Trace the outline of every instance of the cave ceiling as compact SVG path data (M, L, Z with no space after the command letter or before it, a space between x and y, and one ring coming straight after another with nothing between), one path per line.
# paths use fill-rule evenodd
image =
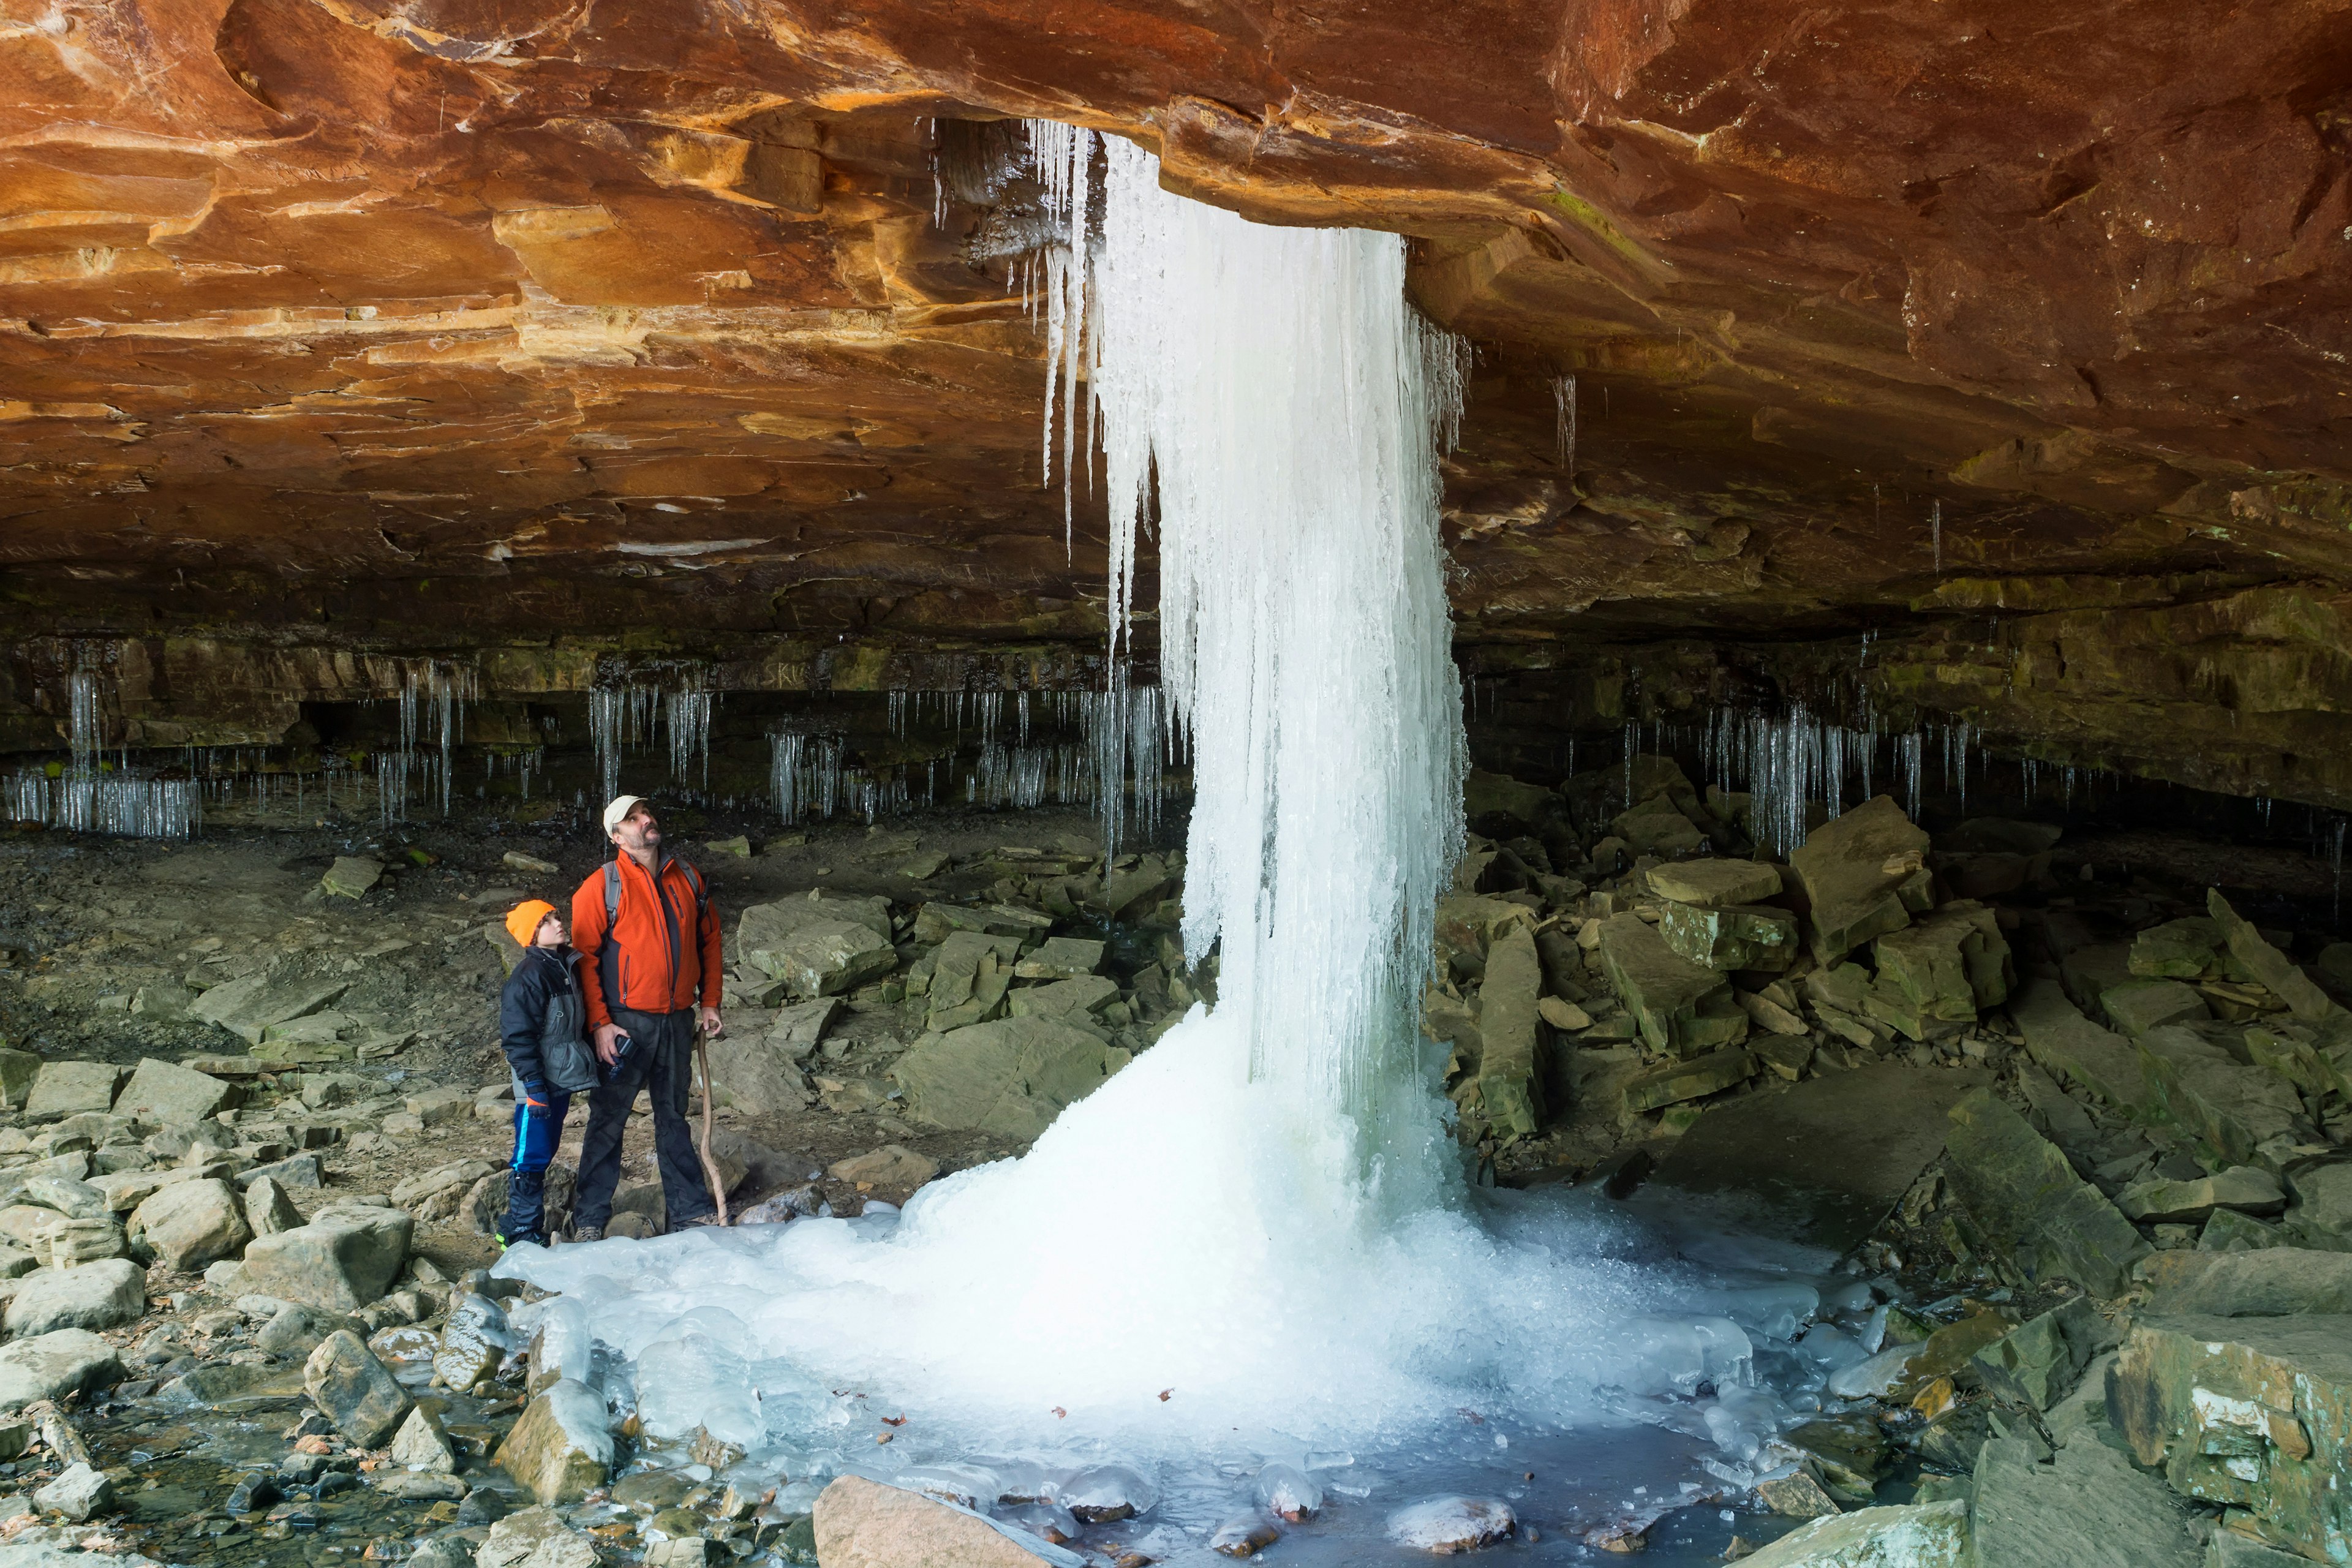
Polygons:
M1323 4L694 0L0 0L0 563L18 637L182 630L426 650L553 638L793 637L1100 643L1101 509L1040 471L1041 341L1017 273L1026 191L968 177L1008 117L1073 120L1155 147L1171 187L1268 221L1382 227L1409 237L1414 300L1477 353L1445 499L1461 641L1496 651L1695 637L1801 639L1945 626L1979 616L2230 603L2282 592L2336 634L2352 554L2352 2L2047 7L2005 0L1584 0ZM1573 454L1558 399L1574 377Z

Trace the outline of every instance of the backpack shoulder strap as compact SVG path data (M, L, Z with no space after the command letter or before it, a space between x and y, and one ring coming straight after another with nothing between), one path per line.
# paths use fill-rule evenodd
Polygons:
M621 878L616 859L604 862L603 881L604 914L608 933L616 919L621 897Z
M695 895L698 917L707 913L709 901L706 886L700 873L688 863L679 860L672 862L685 874Z

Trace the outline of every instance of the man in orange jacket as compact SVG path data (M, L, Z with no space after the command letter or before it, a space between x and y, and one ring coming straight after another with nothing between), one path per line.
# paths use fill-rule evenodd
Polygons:
M603 1238L619 1173L624 1131L640 1088L648 1091L654 1115L656 1152L669 1230L716 1223L716 1207L686 1118L697 1028L714 1037L720 1032L721 921L698 872L665 853L656 811L640 797L624 795L606 805L602 823L619 854L583 883L573 897L572 925L591 1037L608 1081L591 1092L574 1205L574 1240Z

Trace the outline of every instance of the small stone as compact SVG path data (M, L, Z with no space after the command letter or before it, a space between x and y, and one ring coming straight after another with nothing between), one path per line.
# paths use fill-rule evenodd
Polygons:
M75 1462L34 1494L34 1502L45 1511L59 1513L76 1522L85 1521L111 1507L114 1500L113 1486L107 1477L86 1462Z
M331 1334L312 1352L304 1368L304 1385L311 1399L343 1436L360 1447L380 1447L400 1426L413 1407L411 1397L358 1336L345 1329Z
M568 1377L556 1382L533 1399L495 1454L492 1460L546 1505L574 1501L604 1483L614 1463L614 1448L603 1401L583 1384Z
M502 857L502 864L509 868L535 875L550 876L558 874L560 868L556 863L520 851L508 851Z
M317 1190L324 1185L318 1154L306 1152L293 1155L283 1160L249 1168L237 1173L233 1179L237 1184L249 1188L256 1182L265 1179L274 1180L284 1187ZM353 1153L362 1152L355 1139L352 1146Z
M375 886L383 874L383 863L369 858L355 857L338 857L320 879L320 887L329 896L357 900Z
M1537 1005L1538 1015L1554 1028L1569 1032L1578 1032L1591 1027L1592 1020L1583 1008L1559 997L1547 995L1539 999Z
M393 1439L389 1454L393 1463L409 1470L450 1474L457 1469L457 1458L438 1416L420 1407L412 1409Z
M887 1144L866 1153L836 1161L826 1173L834 1180L856 1184L862 1189L912 1191L938 1176L938 1162L898 1144Z
M1099 974L1107 945L1100 941L1065 937L1052 937L1016 962L1013 973L1020 979L1057 981L1081 978Z
M128 1259L114 1258L41 1273L29 1278L8 1302L4 1321L11 1339L22 1340L64 1329L101 1330L134 1321L146 1311L145 1272Z
M1780 1517L1809 1520L1834 1515L1843 1511L1814 1477L1801 1467L1786 1476L1759 1482L1755 1489L1758 1499L1772 1512Z

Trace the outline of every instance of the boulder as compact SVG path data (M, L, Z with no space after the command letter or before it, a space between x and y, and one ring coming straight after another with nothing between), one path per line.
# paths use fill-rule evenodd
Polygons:
M2216 888L2208 889L2207 911L2221 930L2230 952L2257 982L2283 1001L2296 1018L2313 1023L2341 1011L2323 989L2280 951L2262 937L2255 928L2238 915Z
M714 1102L754 1115L772 1115L800 1110L815 1098L805 1074L795 1065L791 1050L773 1033L764 1036L730 1032L707 1043L715 1087Z
M1741 1560L1751 1568L1977 1568L1968 1555L1969 1509L1965 1501L1954 1500L1920 1506L1869 1508L1813 1520Z
M2209 1163L2231 1166L2248 1162L2263 1143L2296 1131L2304 1112L2294 1087L2273 1072L2245 1064L2186 1026L2165 1026L2150 1029L2138 1042L2147 1097L2142 1111L2191 1136Z
M1010 989L1006 994L1007 1012L1012 1016L1049 1016L1083 1023L1119 1000L1120 991L1117 982L1106 976L1089 975Z
M406 1179L394 1186L390 1195L393 1206L404 1209L416 1208L439 1194L470 1187L473 1184L500 1168L486 1160L470 1160L442 1165Z
M16 1410L37 1402L110 1384L120 1377L122 1370L117 1349L97 1334L85 1330L69 1328L15 1340L0 1349L0 1412Z
M2308 1559L2269 1547L2231 1528L2216 1529L2209 1538L2200 1568L2308 1568Z
M405 1261L415 1220L404 1210L338 1203L320 1209L307 1225L257 1237L247 1248L242 1268L243 1289L338 1312L354 1312L381 1297Z
M297 976L276 977L264 970L208 990L188 1009L191 1019L216 1024L245 1039L248 1046L260 1046L269 1027L318 1012L341 997L352 982Z
M928 959L923 994L928 999L927 1028L941 1032L993 1019L1001 1013L1020 949L1019 938L958 931L949 935Z
M1629 913L1603 919L1599 927L1597 952L1604 975L1649 1046L1656 1051L1686 1057L1740 1042L1748 1031L1748 1016L1736 1003L1725 975L1675 953L1654 927Z
M2326 1247L2352 1247L2352 1163L2327 1163L2295 1167L2289 1175L2294 1200L2286 1215L2288 1226L2311 1245Z
M163 1185L132 1213L127 1237L131 1247L174 1272L196 1271L219 1259L236 1257L252 1238L240 1196L226 1181L193 1180Z
M123 1069L111 1064L78 1060L46 1061L40 1067L25 1105L25 1113L31 1118L60 1117L86 1111L109 1111L123 1077Z
M304 1389L320 1411L348 1440L362 1448L381 1447L403 1426L415 1404L394 1375L356 1334L346 1329L331 1333L312 1351L304 1367Z
M2198 1568L2200 1553L2189 1531L2188 1510L2160 1482L2134 1469L2127 1457L2096 1441L2074 1441L2058 1449L2049 1464L2039 1463L2034 1447L2021 1438L1988 1441L1979 1452L1973 1478L1971 1526L1973 1563L2007 1568Z
M800 998L836 994L891 973L897 966L887 899L824 899L820 893L748 907L739 920L737 950L740 963L784 984L789 994Z
M1066 980L1098 974L1103 963L1106 944L1100 941L1066 937L1052 937L1014 963L1015 978L1033 980Z
M248 1228L256 1238L299 1227L305 1222L283 1185L274 1178L265 1176L252 1182L245 1188L244 1211Z
M2220 975L2221 965L2218 954L2225 941L2220 922L2200 916L2174 920L2138 932L2131 942L2127 961L2128 973L2139 978L2192 981Z
M1998 1398L2047 1412L2077 1384L2085 1365L2119 1342L2119 1335L2086 1298L2078 1298L2024 1323L1975 1354L1971 1362L1982 1384Z
M26 1181L22 1195L27 1203L49 1208L69 1218L104 1220L115 1212L107 1193L94 1184L58 1176L39 1175Z
M567 1526L561 1516L544 1506L520 1510L496 1521L473 1558L477 1568L597 1568L600 1559L593 1539Z
M115 1102L114 1113L163 1125L192 1125L239 1102L240 1092L236 1086L199 1071L154 1058L144 1058L137 1065Z
M1768 905L1696 905L1671 901L1664 905L1657 931L1671 949L1691 962L1718 972L1747 970L1775 972L1786 970L1799 951L1798 918L1790 911Z
M951 1130L982 1131L1010 1141L1027 1142L1040 1135L1067 1104L1082 1098L1128 1063L1129 1052L1106 1044L1095 1034L1054 1018L1026 1017L974 1025L922 1040L898 1058L889 1074L904 1089L910 1113L919 1121Z
M1930 838L1906 818L1891 796L1879 795L1815 829L1790 857L1790 877L1809 904L1808 922L1814 956L1824 967L1854 948L1908 924L1913 915L1927 912L1932 906L1932 876L1924 860Z
M1670 858L1696 853L1707 839L1686 814L1664 795L1654 795L1611 820L1612 831L1636 855L1652 855Z
M2352 1254L2280 1247L2251 1251L2168 1251L2150 1256L2135 1271L2150 1288L2149 1311L2167 1316L2251 1317L2319 1314L2352 1316Z
M2107 988L2100 996L2100 1008L2116 1029L2134 1040L2158 1026L2202 1021L2212 1016L2203 995L2181 981L2168 979L2137 979Z
M1512 925L1496 937L1487 951L1485 980L1478 995L1478 1030L1482 1045L1476 1079L1485 1118L1495 1131L1505 1137L1534 1137L1546 1121L1538 1007L1543 975L1533 935L1525 925Z
M2246 1511L2266 1537L2317 1562L2345 1562L2352 1552L2342 1499L2352 1491L2352 1316L2328 1315L2269 1318L2149 1315L2137 1319L2110 1376L2108 1405L2117 1431L2140 1466L2158 1471L2176 1493L2211 1504Z
M968 1510L929 1497L855 1476L842 1476L830 1482L815 1500L813 1522L818 1559L827 1568L1040 1568L1081 1563L1082 1558Z
M583 1383L562 1377L537 1395L497 1450L492 1460L546 1506L577 1501L589 1491L604 1485L616 1454L603 1401Z
M2286 1207L2286 1195L2272 1173L2257 1167L2239 1166L2193 1180L2151 1179L2133 1184L2116 1194L2116 1205L2127 1219L2145 1224L2201 1224L2220 1206L2258 1215L2277 1215Z
M251 1167L237 1173L232 1179L239 1185L247 1187L263 1179L271 1179L289 1188L320 1189L323 1184L320 1158L316 1153L306 1152L290 1156L283 1160Z
M117 1327L137 1321L146 1310L145 1274L134 1262L113 1258L62 1269L45 1270L26 1278L9 1301L5 1315L5 1330L12 1339L21 1340L68 1329L94 1331Z
M1731 1047L1684 1061L1672 1062L1632 1079L1623 1089L1623 1104L1627 1112L1639 1112L1704 1097L1748 1080L1758 1069L1753 1053L1744 1048Z
M1947 1137L1947 1173L1963 1206L1990 1243L2006 1253L2026 1278L2038 1280L2063 1276L2102 1296L2118 1295L2126 1288L2131 1268L2149 1249L2137 1232L2105 1196L2077 1175L2064 1155L1988 1089L1979 1089L1965 1097L1950 1112L1952 1126Z
M383 876L384 868L382 862L370 858L356 857L338 857L320 879L319 888L328 896L356 900L374 887Z
M2024 984L2008 1008L2034 1062L2062 1082L2071 1084L2126 1113L2147 1114L2154 1100L2141 1057L2129 1042L2085 1018L2058 983L2040 978Z
M821 1043L825 1033L839 1014L844 1005L836 998L823 997L780 1008L767 1033L767 1041L795 1061L803 1060Z
M2013 977L2011 951L1991 911L1980 904L1959 900L1874 942L1879 973L1863 1005L1865 1012L1916 1039L1924 1038L1931 1023L1972 1023L1979 1010L2006 1002Z
M1756 904L1780 894L1782 884L1779 868L1769 863L1727 858L1704 858L1654 867L1646 875L1651 890L1664 900L1706 908Z
M861 1190L869 1188L909 1193L938 1176L939 1162L898 1144L888 1144L863 1154L836 1161L826 1172L833 1180L856 1184Z

